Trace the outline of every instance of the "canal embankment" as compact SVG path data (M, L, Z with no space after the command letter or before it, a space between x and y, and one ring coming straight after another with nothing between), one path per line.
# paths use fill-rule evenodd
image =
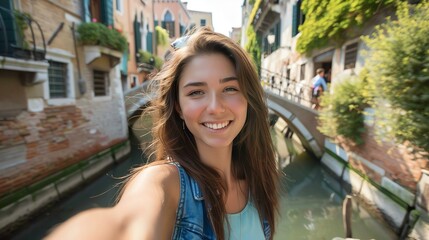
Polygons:
M109 167L122 161L130 154L130 142L127 140L106 149L92 156L66 168L30 185L13 192L5 196L0 199L0 235L6 235L27 220L39 212L46 207L62 200L79 187L90 182L96 177L105 172Z
M405 239L407 236L412 239L428 239L429 233L429 225L427 209L428 196L425 196L425 187L429 186L429 179L427 171L423 171L422 176L417 185L417 190L414 194L407 189L396 183L386 176L386 171L378 166L353 152L347 152L341 147L327 139L325 141L325 152L321 159L322 164L339 180L338 188L346 188L356 198L367 206L373 214L377 215L389 224L401 239ZM370 169L382 177L376 182L374 178L363 172L350 163L351 159L361 165L365 165L365 169Z

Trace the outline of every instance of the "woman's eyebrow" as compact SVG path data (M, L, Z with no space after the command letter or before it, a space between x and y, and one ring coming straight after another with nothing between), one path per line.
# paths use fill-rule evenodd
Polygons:
M205 82L190 82L186 84L182 87L184 88L189 87L193 87L198 86L196 87L201 86L205 86L208 84Z
M237 80L239 79L235 76L233 76L229 77L223 78L218 81L221 83L225 83L231 81Z

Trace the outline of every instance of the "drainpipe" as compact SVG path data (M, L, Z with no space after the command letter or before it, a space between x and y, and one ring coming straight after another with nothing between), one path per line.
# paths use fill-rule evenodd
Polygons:
M86 83L82 77L81 71L80 64L77 47L76 41L75 26L75 22L73 22L71 27L72 31L74 47L76 58L77 65L78 69L78 73L79 77L78 84L80 94L83 95L86 93Z

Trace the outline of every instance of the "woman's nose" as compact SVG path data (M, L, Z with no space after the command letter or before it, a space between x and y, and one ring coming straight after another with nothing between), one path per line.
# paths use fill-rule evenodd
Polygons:
M225 111L225 109L224 102L221 96L219 96L215 94L213 94L210 98L207 109L208 109L209 113L215 114L220 113L226 112Z

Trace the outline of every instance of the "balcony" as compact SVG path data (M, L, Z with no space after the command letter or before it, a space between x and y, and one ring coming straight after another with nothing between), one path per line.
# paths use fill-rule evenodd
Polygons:
M24 84L31 84L40 83L48 79L48 64L45 60L46 50L46 45L43 32L39 24L28 14L0 7L0 55L2 63L0 65L0 69L12 71L17 71L23 73Z
M279 1L277 0L264 0L260 1L255 14L252 20L252 23L256 32L258 33L262 33L271 28L271 27L280 17L280 8Z
M102 70L109 70L119 64L122 56L122 53L118 51L110 49L106 47L96 45L93 45L89 46L84 46L85 59L85 63L90 66Z
M124 51L127 49L127 41L123 35L116 30L106 26L100 23L94 22L89 23L84 23L79 26L77 30L79 37L79 41L84 47L85 59L85 63L92 67L105 70L109 70L113 68L120 63L120 60Z

